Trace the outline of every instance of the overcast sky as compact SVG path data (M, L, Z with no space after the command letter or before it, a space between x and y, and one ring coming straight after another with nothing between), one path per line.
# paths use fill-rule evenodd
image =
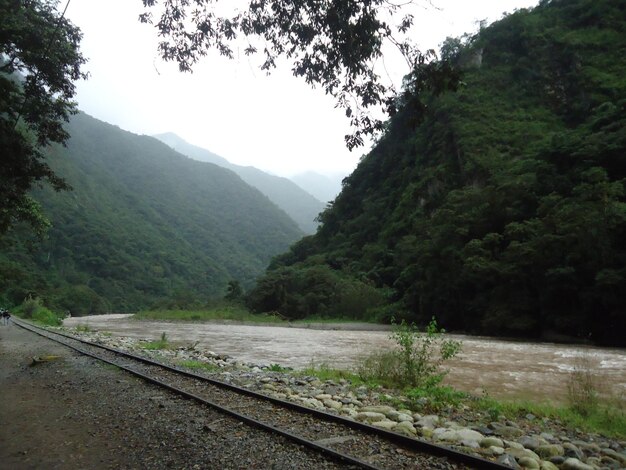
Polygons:
M344 136L350 129L342 110L334 109L334 101L319 89L313 90L300 79L292 77L288 66L276 70L268 77L254 65L258 63L241 54L230 60L211 54L196 66L193 74L180 74L175 64L162 62L156 53L157 35L153 28L139 23L137 18L142 9L141 0L72 0L66 15L83 31L82 51L89 61L86 67L90 74L89 80L77 84L77 99L80 109L97 118L138 134L175 133L191 143L206 148L236 164L251 165L284 176L306 171L349 174L368 149L363 147L350 152L345 147ZM538 0L431 0L436 9L426 1L416 9L415 39L422 49L435 48L447 37L476 31L478 21L486 19L490 22L499 19L503 13L535 5ZM395 57L385 57L385 65L391 79L397 83L407 71Z

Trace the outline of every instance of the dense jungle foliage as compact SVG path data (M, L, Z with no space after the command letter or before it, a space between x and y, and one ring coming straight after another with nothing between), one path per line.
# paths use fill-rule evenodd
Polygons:
M294 222L257 190L247 185L234 173L212 164L195 161L181 155L155 139L126 132L81 113L73 117L66 129L71 136L66 147L56 146L50 148L47 157L50 166L72 186L73 190L59 193L46 189L34 193L53 225L43 242L35 241L27 227L18 228L0 239L0 301L4 305L16 305L29 296L42 298L46 306L75 314L98 313L106 311L133 311L155 305L166 308L200 305L210 296L223 297L230 280L237 279L246 287L264 270L273 255L283 251L303 234Z
M342 192L320 218L322 225L316 234L302 239L274 261L248 297L248 306L257 311L275 310L291 318L320 315L387 320L393 316L425 324L434 315L446 329L488 334L555 338L561 335L612 344L626 345L626 199L626 3L609 0L544 0L534 9L517 11L468 38L446 40L441 56L463 68L463 85L458 92L430 98L425 116L417 122L410 101L388 122L385 134L344 184ZM349 304L366 296L376 301ZM342 295L347 304L351 309L338 306ZM353 297L343 288L352 287Z

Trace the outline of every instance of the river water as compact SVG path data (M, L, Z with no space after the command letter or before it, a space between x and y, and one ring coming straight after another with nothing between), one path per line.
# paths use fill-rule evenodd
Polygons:
M65 326L72 327L80 324L121 336L155 339L164 331L172 342L185 345L196 343L217 353L230 355L242 361L260 364L276 364L298 368L324 363L334 367L353 368L365 355L394 346L389 337L389 331L358 329L358 326L326 325L321 328L249 325L230 323L183 323L133 320L132 315L113 314L65 319ZM449 364L450 371L445 382L462 390L477 394L487 393L494 397L560 402L567 396L567 385L574 370L589 370L601 394L623 402L626 401L626 350L575 345L508 341L491 338L449 335L463 342L463 352Z

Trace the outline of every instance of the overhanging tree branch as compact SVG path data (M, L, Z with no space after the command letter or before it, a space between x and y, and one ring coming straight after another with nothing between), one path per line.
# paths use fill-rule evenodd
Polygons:
M245 55L259 54L262 58L261 69L269 73L275 67L278 57L284 57L290 61L293 74L312 86L321 86L324 91L335 98L337 107L344 109L352 127L352 134L346 136L346 145L351 149L364 144L364 138L383 130L383 121L374 117L370 110L378 108L392 115L396 111L397 93L392 83L383 83L376 69L376 62L382 55L386 43L394 47L402 54L407 65L407 73L413 77L408 82L414 89L406 88L403 93L415 93L414 100L419 100L417 93L432 85L437 91L454 84L458 77L454 72L443 78L443 72L453 72L452 69L430 66L436 57L429 53L423 54L410 40L407 35L413 23L413 15L407 14L398 19L402 9L412 2L395 3L388 0L251 0L242 11L232 7L229 14L218 13L219 0L142 0L146 11L140 15L140 22L154 25L162 39L157 49L164 60L177 62L181 71L188 72L210 50L217 50L221 55L232 58L235 45L242 40L246 42Z

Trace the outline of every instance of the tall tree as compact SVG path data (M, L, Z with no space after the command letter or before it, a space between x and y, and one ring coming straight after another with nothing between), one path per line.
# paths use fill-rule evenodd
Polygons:
M68 189L67 184L53 172L44 159L41 149L51 143L64 143L69 137L62 125L76 110L76 103L72 101L75 91L74 81L87 77L80 67L87 61L78 50L82 35L79 29L70 22L57 10L58 2L54 0L0 0L0 147L3 155L0 165L0 235L20 220L28 222L40 233L48 224L38 205L29 195L29 190L35 185L48 182L57 190Z

